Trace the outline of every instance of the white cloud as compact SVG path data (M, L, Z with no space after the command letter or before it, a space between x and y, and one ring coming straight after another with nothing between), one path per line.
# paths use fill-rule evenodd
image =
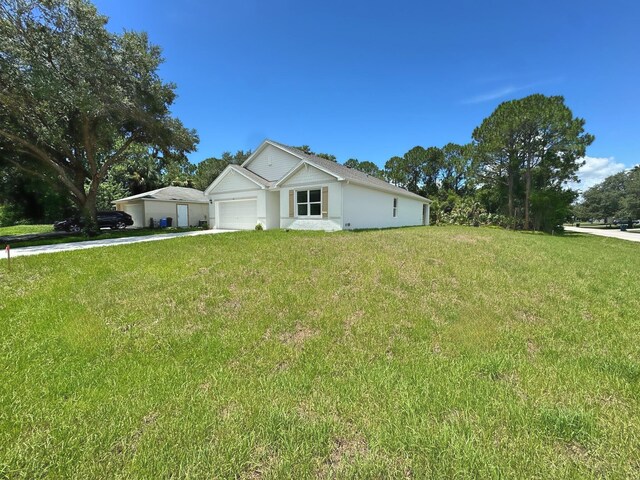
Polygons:
M569 187L583 192L589 188L603 181L606 177L625 170L625 165L614 160L614 157L593 157L585 156L583 159L586 163L578 170L577 175L581 183L570 183Z
M508 96L514 93L539 87L564 81L562 77L558 77L550 79L526 84L516 85L510 85L499 88L486 93L474 96L461 101L462 104L474 104L486 102L494 100Z
M527 88L528 86L519 87L515 86L508 86L503 88L479 95L472 97L461 102L464 104L473 104L480 103L493 100L504 97L520 90Z

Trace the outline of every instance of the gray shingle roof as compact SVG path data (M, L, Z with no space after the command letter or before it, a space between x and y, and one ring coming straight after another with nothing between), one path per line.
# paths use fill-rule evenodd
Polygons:
M387 191L393 193L422 200L428 200L426 198L399 187L355 169L350 168L343 165L314 155L310 155L294 147L288 146L274 141L268 140L266 141L310 162L338 176L354 183L369 187Z
M195 203L208 203L208 201L204 194L204 192L196 189L184 187L170 186L135 195L116 200L112 203L141 199L152 200L179 201Z

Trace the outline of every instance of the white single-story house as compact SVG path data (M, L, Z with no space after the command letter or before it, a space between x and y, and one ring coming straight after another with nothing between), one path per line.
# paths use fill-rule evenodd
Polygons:
M149 226L152 218L156 223L163 218L171 218L173 227L183 227L198 226L201 221L208 221L208 201L203 192L199 190L191 188L170 186L120 199L114 201L117 210L126 212L132 216L134 222L133 226L139 228Z
M429 224L431 200L367 174L326 159L307 154L298 149L266 139L242 165L229 165L204 192L209 201L209 227L221 229L254 229L259 222L265 230L278 228L331 231L346 229L383 228Z

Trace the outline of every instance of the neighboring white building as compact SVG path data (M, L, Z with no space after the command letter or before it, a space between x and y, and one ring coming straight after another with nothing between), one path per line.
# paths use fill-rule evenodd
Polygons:
M152 218L156 223L163 218L172 218L172 227L185 227L198 226L200 222L208 220L208 201L203 192L192 188L170 186L113 201L117 210L124 211L132 216L134 222L133 226L137 228L148 227Z
M267 140L241 165L229 165L204 192L209 200L209 227L223 229L254 229L259 222L266 229L283 228L307 230L325 230L329 231L347 229L382 228L429 224L430 200L359 171L334 162L305 153L295 148Z

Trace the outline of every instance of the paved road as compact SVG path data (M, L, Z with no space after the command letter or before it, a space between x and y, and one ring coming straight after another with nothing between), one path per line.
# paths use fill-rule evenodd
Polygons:
M174 238L216 234L229 232L232 230L220 230L213 229L209 230L203 230L155 235L109 239L85 241L79 242L16 248L11 250L11 258L17 257L70 251L101 247L113 246L155 241L165 240ZM6 252L3 248L0 254L0 259L7 259Z
M568 226L564 226L566 231L581 233L592 234L594 235L631 241L640 242L640 233L625 232L618 230L611 230L591 228L576 227Z

